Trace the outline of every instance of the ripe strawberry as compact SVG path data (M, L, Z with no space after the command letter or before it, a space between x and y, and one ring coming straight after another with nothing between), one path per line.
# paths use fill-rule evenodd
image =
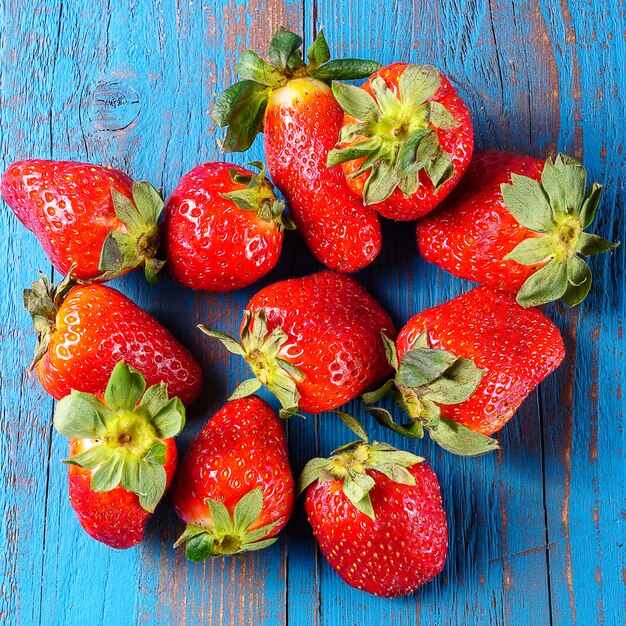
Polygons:
M238 289L249 285L270 271L277 263L282 246L284 228L293 228L288 217L283 215L284 203L276 199L271 183L264 178L264 166L259 162L260 173L256 174L239 166L227 163L208 163L195 168L183 177L167 203L165 211L165 249L170 273L181 283L191 288L218 291Z
M305 467L299 482L299 494L306 489L305 510L323 555L343 580L352 586L377 596L396 597L407 595L439 574L445 565L448 544L446 516L443 508L438 480L433 470L419 457L377 442L367 444L367 435L357 423L355 431L363 440L340 447L329 459L313 458ZM354 419L343 414L344 422Z
M333 270L349 272L359 270L367 265L377 256L381 246L380 225L375 211L365 207L360 199L350 192L340 167L326 169L327 154L337 141L344 113L334 98L328 83L332 80L350 80L366 77L380 67L380 63L350 59L327 62L331 56L326 41L321 31L308 52L308 65L303 62L300 50L302 38L281 28L269 44L270 64L251 51L246 51L236 66L244 80L233 85L218 97L213 110L213 119L219 127L229 127L222 147L226 152L247 150L259 132L263 132L268 169L274 183L287 199L291 215L301 235L317 259Z
M380 390L363 395L366 405L371 405L389 392L409 416L409 423L398 425L387 411L377 408L368 409L382 424L406 436L422 438L425 428L433 440L447 450L465 456L484 454L498 447L497 442L486 437L500 429L509 420L532 389L560 365L564 357L563 341L556 326L536 308L522 308L511 294L480 287L416 315L401 330L395 344L391 341L386 342L390 362L396 371L395 379L387 382Z
M32 316L38 336L32 368L36 368L38 378L45 390L57 400L76 390L102 397L114 366L122 360L138 369L150 385L161 382L166 383L170 394L180 398L187 406L198 397L201 385L201 370L194 358L170 333L151 316L118 291L100 284L76 285L68 276L55 287L43 275L40 280L33 283L31 289L24 290L24 306Z
M342 163L349 187L382 215L397 220L411 220L425 215L441 202L458 183L468 166L473 152L473 131L469 111L447 78L432 66L397 63L379 69L361 88L333 82L333 94L346 112L339 140L339 147L328 154L328 166Z
M141 374L120 361L113 370L102 400L93 395L75 391L61 399L56 408L54 419L55 428L63 435L70 437L69 480L70 501L84 530L93 538L109 546L120 549L132 547L142 540L146 523L171 482L176 467L177 453L174 438L182 429L185 422L185 408L179 398L169 399L166 385L161 382L146 389L146 382Z
M294 483L289 464L285 435L280 421L270 406L259 398L255 396L227 403L208 423L193 443L178 472L173 491L173 500L177 513L188 525L174 547L186 542L186 556L194 562L210 557L261 549L275 542L275 537L286 524L292 512L294 496Z
M200 326L204 333L221 340L230 352L244 357L256 378L245 380L232 394L231 399L249 395L264 385L277 396L283 408L280 415L287 417L300 409L314 414L333 409L351 400L390 373L380 332L395 337L393 323L381 306L352 278L328 270L307 277L280 281L262 289L249 302L242 325L241 344L227 336Z
M462 182L438 212L418 223L417 238L420 251L425 258L455 275L517 294L517 302L523 306L536 306L561 298L571 307L583 300L591 288L592 276L589 267L581 257L604 252L617 246L597 235L582 232L593 222L601 193L601 186L594 182L590 192L586 193L587 173L581 163L571 157L560 154L553 160L545 161L504 152L490 150L477 154Z
M157 191L146 181L134 182L123 173L115 169L82 163L34 159L13 163L4 173L0 186L2 196L24 226L34 233L54 266L65 276L75 264L73 272L75 278L87 280L108 280L144 265L147 279L153 283L164 262L155 258L160 241L157 223L164 204Z

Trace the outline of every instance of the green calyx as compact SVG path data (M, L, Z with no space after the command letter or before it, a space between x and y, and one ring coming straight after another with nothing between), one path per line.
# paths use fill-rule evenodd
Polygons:
M160 239L158 221L163 209L164 203L158 191L146 181L137 181L132 183L132 199L111 188L111 193L116 216L126 227L128 232L110 231L104 242L98 267L103 273L98 280L109 280L130 269L144 265L146 279L151 283L156 282L158 273L166 262L157 258Z
M594 183L587 194L587 173L580 161L559 153L554 160L547 160L543 169L540 182L528 177L515 174L511 174L511 183L501 184L502 197L510 213L520 225L537 234L520 242L504 259L514 261L523 265L545 264L527 279L517 294L517 302L524 307L537 306L562 298L570 307L578 304L587 296L592 283L591 269L581 257L603 253L620 245L584 231L594 220L601 194L601 185Z
M437 92L441 83L441 76L435 68L430 66L408 65L400 77L397 97L380 75L370 82L374 97L361 88L334 82L332 87L335 97L344 110L358 121L343 127L339 139L339 144L350 144L346 147L330 150L327 162L328 167L357 159L364 159L358 170L350 176L356 177L369 172L363 191L364 203L368 205L384 201L398 187L407 198L417 192L420 183L419 174L423 170L436 190L454 174L454 168L451 156L441 148L436 129L450 129L458 125L452 114L439 102L430 100Z
M113 370L102 401L92 394L75 391L58 402L54 416L54 425L57 431L70 438L90 440L91 445L83 452L64 461L92 471L91 487L94 491L103 492L109 491L119 486L138 495L140 506L151 513L164 494L167 478L164 466L166 458L166 445L163 441L179 434L185 423L185 408L179 398L168 398L167 387L163 382L146 388L146 382L140 372L120 361Z
M426 327L418 337L412 349L406 352L399 364L394 342L382 334L388 360L396 372L395 378L388 381L379 389L362 395L366 409L382 425L404 436L422 439L425 430L433 440L448 451L461 456L479 456L499 448L497 441L472 430L461 424L441 417L440 405L458 404L470 398L479 386L484 372L470 360L458 357L445 350L429 347L427 331ZM383 408L371 406L391 394L397 405L409 416L409 421L400 425L395 422L390 412Z
M263 132L263 119L272 92L286 85L291 79L309 77L328 83L334 80L351 80L367 77L381 67L380 63L355 59L330 60L330 51L326 40L321 30L307 53L307 64L303 59L301 49L303 42L301 37L281 27L271 40L268 53L269 61L264 60L256 53L250 50L244 52L236 67L237 72L244 80L236 83L217 97L213 108L212 117L218 127L228 127L222 146L224 152L245 151L250 147L258 133Z
M32 317L33 325L37 332L37 340L33 358L29 369L30 373L47 352L51 335L56 331L56 318L57 312L68 292L77 284L81 282L72 277L75 263L70 269L67 275L55 286L43 273L39 272L40 279L32 283L32 288L23 290L23 303L26 310Z
M267 387L277 398L281 404L280 417L289 418L297 412L300 394L296 385L304 379L304 373L281 356L281 349L288 340L287 334L278 326L269 333L265 311L260 310L253 313L245 311L245 318L240 342L227 335L210 329L204 325L198 325L199 329L209 336L220 340L229 352L243 357L250 367L255 377L242 382L231 395L229 401L251 395L263 386Z
M230 170L230 175L233 182L245 186L245 188L226 193L220 195L225 198L232 201L239 209L255 212L260 219L268 223L275 223L278 231L286 230L294 230L295 226L291 219L284 212L286 207L284 201L276 199L273 186L265 177L265 165L261 162L253 162L248 164L259 169L259 173L255 175L242 174L236 169Z
M207 558L235 554L263 549L275 542L276 538L267 538L282 521L282 519L251 531L249 527L256 522L261 514L264 500L262 489L257 487L241 498L235 508L232 516L221 501L212 499L206 499L210 514L210 518L206 525L188 525L173 547L186 543L186 555L189 560L199 562Z
M375 442L370 443L367 434L361 425L354 417L342 412L336 412L347 427L360 437L360 441L350 443L336 449L329 458L313 458L305 466L298 482L298 494L302 493L315 481L322 483L328 480L342 481L342 491L357 509L372 519L376 519L369 492L375 485L375 479L368 472L374 469L393 481L402 484L414 486L417 482L407 468L425 460L408 452L395 449L387 444Z

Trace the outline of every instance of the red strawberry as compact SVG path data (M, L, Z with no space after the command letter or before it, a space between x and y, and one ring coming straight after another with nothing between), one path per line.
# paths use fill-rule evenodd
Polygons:
M23 225L35 234L52 263L62 274L67 275L72 266L74 278L108 280L144 265L147 279L153 282L164 262L155 258L160 241L157 223L164 204L157 191L146 181L134 182L123 173L115 169L82 163L34 159L13 163L4 173L1 183L1 194Z
M351 59L331 61L328 46L321 32L308 51L308 65L304 64L300 50L302 38L281 28L269 44L270 64L251 51L246 51L237 65L237 71L245 80L234 84L217 99L212 116L218 127L229 126L223 146L226 152L247 150L258 133L264 132L265 151L269 172L276 186L286 197L292 217L300 233L317 259L333 270L349 272L359 270L367 265L377 256L381 246L380 226L376 212L365 207L360 199L349 191L340 167L326 169L327 154L337 142L344 114L327 84L332 80L348 80L366 77L381 66L376 62Z
M314 458L306 465L299 483L299 493L306 489L305 510L323 555L343 580L352 586L377 596L392 597L407 595L439 574L445 565L448 545L446 514L443 509L438 480L433 470L419 457L380 443L367 444L367 434L361 428L360 436L364 440L340 447L330 459ZM344 420L353 418L343 415Z
M24 290L24 303L39 334L32 367L36 367L37 375L44 389L56 399L61 399L75 389L102 397L114 366L122 360L138 369L145 377L149 385L161 382L167 383L170 394L179 397L187 406L198 397L201 385L201 370L194 358L161 324L118 291L100 284L74 285L68 277L54 288L43 275L41 280L34 282L31 289Z
M468 166L473 152L473 131L469 111L447 78L432 66L396 63L378 70L361 88L333 82L333 94L346 112L339 140L339 148L331 151L328 158L329 167L341 163L350 188L385 217L400 220L411 220L425 215L441 202L458 183Z
M287 522L292 512L294 496L294 482L289 465L286 438L279 419L270 406L255 396L227 403L208 423L193 443L178 472L173 491L173 500L177 513L188 525L176 546L186 541L186 556L193 561L200 561L208 557L261 549L276 541L275 537Z
M227 163L208 163L195 168L183 177L167 203L165 211L165 249L170 273L181 283L194 289L222 291L242 288L254 282L272 269L277 263L282 246L284 228L293 228L289 219L283 215L284 203L276 199L272 186L264 177L264 166L259 163L260 173L256 174L239 166Z
M396 370L395 380L389 381L379 391L364 395L365 402L369 405L391 392L398 403L409 415L409 422L399 426L385 409L369 409L382 424L406 436L422 438L425 428L436 442L446 449L457 454L472 456L488 452L498 447L496 441L485 437L500 429L508 421L535 386L559 366L564 357L563 341L556 326L537 309L520 307L512 295L480 287L416 315L401 330L395 345L389 340L387 346L390 361Z
M390 371L380 333L395 335L392 321L379 304L354 280L346 275L325 271L306 277L281 281L259 291L249 302L242 326L241 344L228 336L200 327L206 333L221 340L229 351L244 357L256 377L245 381L235 390L231 399L251 394L264 385L277 396L283 407L281 415L285 417L300 409L314 414L333 409L355 398L367 388L383 379Z
M583 232L593 221L601 194L601 186L594 182L590 192L586 193L587 173L581 163L571 157L560 154L553 160L545 161L504 152L490 150L477 154L462 182L438 212L418 223L417 236L420 253L427 259L455 275L517 294L517 302L523 306L536 306L562 297L568 305L573 306L582 301L591 287L592 277L589 267L581 257L604 252L617 246L596 235Z
M112 547L122 549L131 547L142 541L146 523L171 482L176 467L177 453L173 437L181 431L185 422L185 409L179 398L169 399L166 384L160 383L146 389L145 379L135 370L120 361L113 370L102 401L95 396L86 393L73 391L58 403L54 417L55 428L62 434L70 437L69 480L70 501L84 530L93 538Z

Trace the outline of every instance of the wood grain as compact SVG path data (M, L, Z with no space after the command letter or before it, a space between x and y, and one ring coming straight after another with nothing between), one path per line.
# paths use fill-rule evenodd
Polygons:
M67 502L64 439L51 431L52 402L25 370L35 339L21 303L21 289L35 279L38 268L52 276L52 269L36 242L3 204L0 208L0 311L0 571L0 624L185 624L295 626L459 624L618 624L624 622L624 386L624 251L592 260L596 283L589 299L574 313L557 304L546 310L563 331L568 352L566 363L535 392L500 434L501 453L477 460L456 459L425 442L408 442L363 418L372 436L423 454L438 473L450 526L450 554L443 575L412 596L392 601L374 598L344 585L317 552L300 503L281 540L268 550L244 558L191 564L171 545L183 527L167 501L160 507L141 547L122 552L107 549L83 534ZM626 134L625 9L618 0L596 4L581 0L457 0L372 4L363 0L177 0L72 0L39 0L26 12L17 0L0 1L0 167L27 157L67 158L116 165L138 179L148 179L168 194L185 172L203 161L222 159L209 113L215 94L233 82L236 58L248 46L262 53L279 24L303 33L307 45L322 26L334 55L433 63L453 79L472 111L478 145L544 156L558 149L583 158L592 178L606 185L596 233L624 241L624 138ZM279 267L253 287L226 295L193 293L165 278L152 288L136 273L113 284L166 324L197 356L205 369L205 390L180 441L182 451L247 370L194 328L200 321L234 334L249 296L268 283L321 269L296 234L288 233ZM455 296L471 287L418 259L412 225L385 223L382 256L357 276L390 312L399 328L415 312ZM326 454L352 436L333 416L326 414L288 423L290 455L295 474L313 455ZM231 159L240 163L263 157L260 139L249 153ZM355 402L347 410L362 413Z

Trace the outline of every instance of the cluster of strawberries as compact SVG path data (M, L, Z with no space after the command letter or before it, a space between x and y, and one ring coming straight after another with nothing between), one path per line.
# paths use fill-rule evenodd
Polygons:
M469 112L446 77L432 67L398 63L384 68L372 61L332 60L321 32L303 60L300 37L281 28L270 44L268 63L249 50L236 66L243 79L218 96L212 113L218 126L228 126L223 149L245 151L262 131L268 170L291 210L288 218L260 162L257 173L228 163L207 163L186 174L166 203L148 182L133 182L120 171L87 164L33 160L12 164L2 178L2 196L23 224L37 235L51 262L67 277L54 287L44 276L25 292L25 303L39 336L33 365L43 386L57 401L53 425L70 439L69 476L70 501L87 533L112 547L127 548L142 540L145 524L173 480L174 507L187 526L176 545L184 543L190 560L261 549L273 542L290 517L296 492L281 421L269 405L253 394L264 385L279 398L281 416L332 411L361 395L367 411L385 427L411 438L428 436L451 453L475 457L499 447L491 436L511 418L528 393L563 361L565 348L557 328L536 306L561 298L574 306L590 291L591 273L582 257L609 250L616 245L583 230L592 223L600 197L599 184L587 191L586 169L575 159L561 155L548 162L490 150L473 156L473 135ZM418 456L369 440L361 424L347 413L335 411L359 439L306 464L297 489L305 494L305 510L324 556L348 584L387 598L407 594L442 571L447 553L447 527L436 473ZM162 326L127 297L101 283L141 266L152 282L165 262L157 256L163 249L172 277L191 288L222 292L247 286L273 268L280 254L284 230L295 225L312 252L329 270L272 284L253 296L243 314L240 341L200 325L249 364L254 376L242 382L199 435L178 470L175 437L185 425L185 408L199 396L202 371L190 353ZM384 309L347 273L361 269L375 258L381 247L379 215L396 220L418 220L417 239L421 255L454 274L484 284L448 302L415 315L398 333ZM380 405L390 394L406 417ZM368 77L362 88L339 82Z

